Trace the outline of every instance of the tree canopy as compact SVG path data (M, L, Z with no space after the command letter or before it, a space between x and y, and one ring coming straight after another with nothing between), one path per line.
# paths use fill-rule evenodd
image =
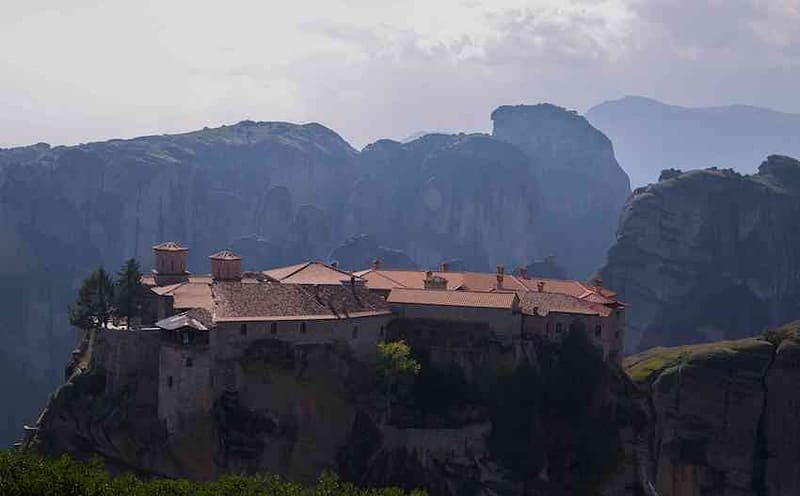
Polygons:
M82 282L76 302L69 307L69 318L71 324L82 329L104 327L111 317L113 306L114 285L111 277L103 267L98 267Z

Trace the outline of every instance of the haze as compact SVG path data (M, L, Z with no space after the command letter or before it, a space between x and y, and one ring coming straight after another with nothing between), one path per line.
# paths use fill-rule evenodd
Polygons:
M796 83L800 78L800 1L521 1L325 1L315 2L203 1L137 2L81 0L66 2L36 0L4 3L0 29L0 147L41 142L64 144L156 133L176 132L248 119L261 120L316 121L332 127L357 147L381 137L402 138L420 131L488 130L490 110L501 104L548 101L582 111L599 102L627 94L642 94L680 105L750 104L800 112Z

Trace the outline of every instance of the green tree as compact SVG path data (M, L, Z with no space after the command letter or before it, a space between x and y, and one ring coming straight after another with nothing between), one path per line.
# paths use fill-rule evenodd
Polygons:
M391 406L397 395L397 386L402 378L418 375L421 369L421 364L411 356L411 349L403 340L394 342L378 343L378 349L380 360L380 370L384 385L385 414L384 424L391 418Z
M76 302L68 308L70 324L83 329L91 329L105 326L111 316L113 305L113 280L103 267L99 267L82 282Z
M144 294L145 288L141 281L142 277L139 264L133 257L124 263L118 272L114 293L115 316L123 318L126 324L126 328L130 329L130 323L132 319L141 315L141 300Z

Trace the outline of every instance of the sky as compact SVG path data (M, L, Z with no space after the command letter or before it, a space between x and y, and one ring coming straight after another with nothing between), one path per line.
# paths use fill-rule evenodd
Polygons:
M491 111L498 105L549 102L583 112L597 103L631 94L649 96L675 105L702 106L741 103L800 113L800 0L428 0L326 0L322 1L226 0L0 0L0 147L38 143L65 144L183 131L234 123L244 119L319 122L335 130L357 148L382 137L399 139L423 131L489 131Z

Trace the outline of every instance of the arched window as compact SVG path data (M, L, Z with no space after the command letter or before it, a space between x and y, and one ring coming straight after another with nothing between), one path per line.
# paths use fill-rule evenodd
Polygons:
M270 333L272 334L276 334L277 332L277 322L272 322L270 325Z
M595 336L597 337L601 337L602 333L602 326L599 324L598 323L595 327Z
M246 323L242 323L241 325L240 323L240 335L247 335L247 325Z

